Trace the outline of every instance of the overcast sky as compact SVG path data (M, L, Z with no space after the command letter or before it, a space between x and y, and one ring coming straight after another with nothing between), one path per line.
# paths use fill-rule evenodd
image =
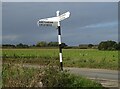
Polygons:
M41 2L14 2L3 2L2 7L2 13L3 17L2 18L2 35L3 43L8 43L15 44L20 43L31 44L35 44L39 41L46 41L48 42L53 41L57 41L57 30L53 27L39 27L37 26L37 22L39 19L49 17L56 16L56 11L60 9L61 14L67 11L71 11L71 17L61 22L62 36L62 42L64 42L69 45L76 45L89 43L96 44L100 43L102 41L109 40L113 40L117 41L118 39L118 3L116 2L74 2L76 3L70 2L66 2L68 3L62 2L45 2L47 3Z

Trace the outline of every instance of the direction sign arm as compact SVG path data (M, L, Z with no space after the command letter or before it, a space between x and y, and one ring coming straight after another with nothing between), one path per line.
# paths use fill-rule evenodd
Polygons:
M70 14L70 12L67 12L63 14L59 16L58 16L60 20L61 21L65 19L69 18Z

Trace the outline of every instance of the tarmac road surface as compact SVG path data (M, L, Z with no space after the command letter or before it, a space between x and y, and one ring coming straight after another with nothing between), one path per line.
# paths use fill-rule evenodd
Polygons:
M76 68L72 67L74 68L69 67L65 67L67 68L63 68L69 70L70 72L71 73L84 76L92 78L98 78L105 79L114 80L118 80L118 71L114 70L101 69L97 69L83 68Z
M109 87L111 89L114 87L114 88L118 87L120 88L120 87L119 84L120 86L120 81L118 84L118 79L120 79L119 75L120 77L120 71L119 74L117 70L113 70L101 69L97 69L83 68L75 68L65 67L67 68L63 68L69 70L69 72L77 75L81 75L87 77L100 83L105 87Z

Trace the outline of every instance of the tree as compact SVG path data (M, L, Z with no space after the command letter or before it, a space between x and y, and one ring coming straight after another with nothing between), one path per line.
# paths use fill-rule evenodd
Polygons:
M18 48L29 48L29 46L25 44L20 43L15 46Z
M100 43L98 47L99 50L106 50L107 48L107 46L106 41L105 43L104 41Z
M38 47L46 47L47 46L47 42L43 41L39 42L35 45Z
M15 45L11 44L3 44L2 47L5 48L15 48Z
M115 44L118 44L114 41L103 41L99 44L98 49L101 50L115 50L117 45Z
M49 41L48 46L53 47L57 47L58 46L58 42L50 42Z
M116 50L120 50L120 41L119 43L114 45L114 46Z
M92 44L88 44L88 47L91 48L95 45Z

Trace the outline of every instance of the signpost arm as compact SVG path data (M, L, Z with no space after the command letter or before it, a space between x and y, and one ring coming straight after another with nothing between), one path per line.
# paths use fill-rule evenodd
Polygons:
M63 69L62 56L62 50L61 43L62 45L61 40L61 33L60 20L58 23L58 28L57 26L58 32L58 39L59 47L59 51L60 63L60 67L62 71ZM56 15L59 16L60 12L58 11L57 10Z

